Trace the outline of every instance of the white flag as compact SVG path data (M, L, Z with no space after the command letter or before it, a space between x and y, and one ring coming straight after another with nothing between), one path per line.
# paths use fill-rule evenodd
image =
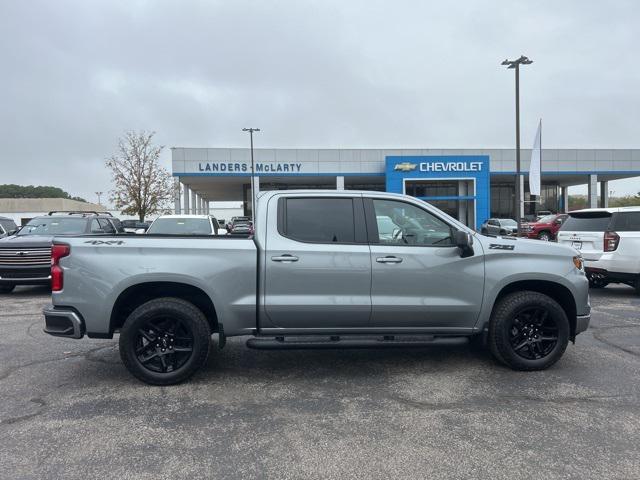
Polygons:
M529 171L529 190L531 195L539 196L540 194L541 157L541 120L540 120L534 142Z

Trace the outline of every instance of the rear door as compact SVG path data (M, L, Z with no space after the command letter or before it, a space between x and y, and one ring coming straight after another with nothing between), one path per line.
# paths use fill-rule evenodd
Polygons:
M565 221L559 231L557 237L558 242L572 247L581 252L584 259L590 261L595 261L599 260L603 253L604 239L604 234L609 228L613 213L605 211L586 211L584 212L571 212Z
M307 329L367 327L369 323L371 310L370 290L371 286L371 261L364 220L364 210L361 197L312 196L289 196L279 198L277 204L278 213L277 230L268 233L265 249L265 311L270 322L275 326L283 328Z
M400 200L365 198L365 208L371 246L372 284L371 290L372 306L372 327L401 328L431 328L441 330L458 331L471 328L475 325L481 308L484 286L484 260L481 246L475 246L475 255L463 258L454 243L455 228L444 219L417 205ZM379 225L386 225L390 220L393 224L392 228L381 229Z

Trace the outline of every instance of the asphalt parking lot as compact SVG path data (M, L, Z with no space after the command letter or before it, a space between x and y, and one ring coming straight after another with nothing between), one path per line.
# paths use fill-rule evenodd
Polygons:
M224 350L215 352L205 370L181 386L149 387L132 378L120 363L116 340L69 340L50 337L42 333L41 307L48 302L48 291L35 287L18 287L13 294L0 297L0 477L9 479L162 478L505 478L611 478L640 478L640 300L629 287L612 286L592 293L593 317L591 330L580 336L557 365L544 372L516 373L496 364L487 354L463 347L410 350L302 351L255 351L245 348L243 339L231 339Z

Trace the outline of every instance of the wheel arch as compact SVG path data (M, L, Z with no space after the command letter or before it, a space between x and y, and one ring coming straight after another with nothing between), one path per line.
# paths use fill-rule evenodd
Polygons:
M110 316L109 333L113 334L117 329L121 328L129 315L139 306L146 302L157 298L168 297L180 298L191 303L203 312L209 323L212 333L218 331L218 318L214 304L209 295L198 287L186 283L162 281L155 281L141 283L130 286L121 292L114 303Z
M520 291L534 291L548 296L556 301L564 310L569 322L570 330L570 341L575 342L577 309L574 297L569 288L559 283L547 280L518 280L510 283L502 287L494 300L490 318L493 314L493 311L500 300L509 294Z

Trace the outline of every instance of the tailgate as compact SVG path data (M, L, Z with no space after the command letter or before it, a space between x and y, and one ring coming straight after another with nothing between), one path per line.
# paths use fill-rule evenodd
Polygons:
M568 245L581 252L585 260L598 261L603 253L604 232L608 230L611 221L612 213L605 211L591 211L589 212L577 212L569 213L569 216L562 226L557 236L558 243Z

